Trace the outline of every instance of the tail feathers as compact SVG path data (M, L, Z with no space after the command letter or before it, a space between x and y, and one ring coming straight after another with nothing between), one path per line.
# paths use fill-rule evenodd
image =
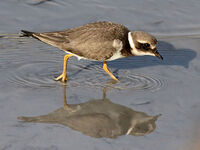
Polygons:
M25 30L21 30L20 37L28 37L32 36L33 37L34 32L27 31Z
M27 117L21 116L17 118L20 120L26 122L33 122L37 120L35 117Z

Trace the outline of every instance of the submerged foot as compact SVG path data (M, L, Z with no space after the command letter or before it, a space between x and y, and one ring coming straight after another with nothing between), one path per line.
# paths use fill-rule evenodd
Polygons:
M56 78L53 79L56 81L62 81L64 83L69 79L65 76L67 75L62 74Z

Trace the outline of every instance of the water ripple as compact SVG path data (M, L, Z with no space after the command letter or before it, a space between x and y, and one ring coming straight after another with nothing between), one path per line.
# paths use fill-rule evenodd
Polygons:
M59 68L57 61L50 60L52 61L40 61L27 63L15 68L10 74L8 78L9 82L19 86L25 87L38 88L50 88L58 86L61 83L54 81L54 77L58 76L62 70L61 63ZM69 79L67 83L69 87L73 88L74 87L80 87L97 88L106 85L110 78L103 70L100 65L94 65L89 67L85 69L83 64L79 63L77 66L76 63L71 63L68 67L68 77ZM121 90L127 89L131 90L135 90L144 91L144 90L155 91L159 90L163 85L163 81L158 78L159 77L154 77L146 75L137 74L133 74L129 71L123 71L119 72L119 83L113 84L109 84L110 87Z
M120 78L120 82L111 86L114 88L120 89L124 90L122 89L137 90L142 91L146 90L153 91L153 92L158 90L164 85L163 81L158 78L155 78L150 76L138 74L131 74L124 77Z
M39 61L41 62L34 62L22 65L11 72L10 77L9 75L8 80L9 82L22 87L28 87L35 88L42 87L46 88L55 87L56 85L54 79L53 81L54 76L56 73L56 69L55 64L57 63L50 61L52 62L44 61L45 62Z
M151 92L157 91L162 87L164 86L164 81L161 80L158 76L158 74L156 77L148 75L137 74L133 74L129 71L123 71L119 72L119 80L121 81L114 84L110 84L106 83L108 82L110 77L105 73L104 72L100 66L93 66L92 69L85 71L76 76L72 76L68 82L71 87L90 87L97 86L101 87L105 85L107 85L113 88L121 90L126 90L126 89L130 90L145 91L143 90L153 91Z

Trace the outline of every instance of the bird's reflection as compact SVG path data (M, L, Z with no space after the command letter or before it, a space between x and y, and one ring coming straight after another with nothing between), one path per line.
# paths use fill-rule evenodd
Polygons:
M48 114L34 117L23 117L25 116L18 117L18 119L27 122L49 123L52 124L61 124L69 127L73 129L81 132L86 135L97 138L105 137L108 138L115 138L122 135L131 135L140 136L148 134L152 132L156 128L155 122L160 115L153 116L149 116L143 112L135 111L125 106L111 102L110 100L106 98L106 93L107 87L103 88L103 99L94 99L84 103L78 104L68 105L66 101L66 86L63 86L63 100L64 106Z

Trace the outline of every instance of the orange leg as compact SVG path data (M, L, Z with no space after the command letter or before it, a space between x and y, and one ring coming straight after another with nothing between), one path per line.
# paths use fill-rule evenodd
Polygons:
M111 76L111 78L117 81L119 81L109 70L107 67L107 65L106 61L104 61L103 68L105 71L106 72Z
M63 71L63 73L59 76L56 78L55 79L56 81L61 80L62 82L66 82L67 79L68 81L66 73L67 69L67 62L69 58L73 56L73 54L66 54L64 57Z

